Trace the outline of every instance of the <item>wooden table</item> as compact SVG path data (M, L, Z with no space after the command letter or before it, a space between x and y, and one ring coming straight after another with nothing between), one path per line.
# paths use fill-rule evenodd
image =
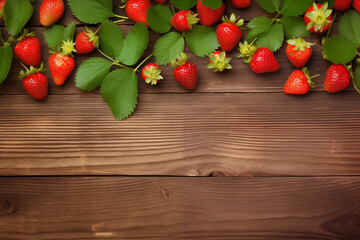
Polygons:
M219 74L206 69L207 60L190 55L199 68L199 83L194 92L185 91L172 77L172 69L169 65L163 69L164 80L156 87L146 85L143 81L139 81L139 95L138 106L133 116L123 121L115 121L108 107L97 90L86 94L74 86L75 71L62 87L55 86L47 69L45 73L50 79L50 94L45 102L36 101L27 95L17 77L20 67L15 61L9 77L0 87L0 207L0 240L35 239L216 239L222 240L239 239L328 239L360 240L360 97L353 87L339 94L326 94L320 86L305 96L298 97L282 94L282 88L287 78L294 69L286 59L284 47L276 54L281 66L280 72L272 74L255 74L239 59L234 59L238 51L231 52L233 70ZM318 85L322 84L329 63L322 59L321 48L318 43L314 48L314 54L308 65L312 74L322 74L315 81ZM43 57L46 67L49 56L43 35L44 30L37 19L40 0L36 0L35 15L28 24L41 40L43 48ZM255 2L249 9L234 11L247 21L264 13ZM60 23L68 24L75 19L67 6L65 15ZM149 53L159 35L151 33ZM76 56L77 66L89 56ZM320 36L311 36L310 41L319 43ZM128 22L122 26L127 33L130 27ZM85 26L78 22L78 34ZM1 31L6 32L2 24Z

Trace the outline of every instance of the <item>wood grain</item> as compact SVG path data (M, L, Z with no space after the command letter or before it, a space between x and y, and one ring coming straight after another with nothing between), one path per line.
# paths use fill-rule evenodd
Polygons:
M354 178L201 178L124 178L120 177L84 178L0 178L0 236L1 240L84 239L178 239L245 240L296 239L319 240L358 240L360 236L360 178Z
M360 150L357 146L360 138L360 114L355 106L360 105L360 99L357 93L342 93L335 95L323 93L311 93L303 97L299 97L270 93L238 93L236 94L143 94L139 96L139 104L134 115L129 119L119 122L115 121L106 103L96 94L62 95L52 95L44 102L39 102L24 95L4 95L0 97L0 175L69 175L73 174L128 175L170 175L207 176L219 171L227 176L258 175L360 175Z

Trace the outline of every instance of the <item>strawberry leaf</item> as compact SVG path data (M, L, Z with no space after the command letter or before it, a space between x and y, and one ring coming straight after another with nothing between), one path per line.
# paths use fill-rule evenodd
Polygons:
M60 48L63 42L63 41L72 40L75 32L76 23L74 22L73 22L66 27L59 25L53 24L50 28L46 28L44 31L45 40L51 50L58 52L61 52Z
M192 8L196 5L198 0L171 0L171 3L178 9L183 10Z
M360 30L359 32L360 26L360 16L356 11L352 10L346 12L340 20L338 26L338 28L339 34L358 44L360 44Z
M335 4L336 0L318 0L317 2L321 4L325 4L323 3L328 2L328 8L331 9L332 9L333 5Z
M184 39L181 34L180 34L176 32L171 32L159 38L155 45L154 49L154 53L156 61L156 63L160 65L164 65L169 64L172 60L177 58L184 49Z
M75 78L76 86L81 89L85 91L90 91L94 89L100 85L102 81L107 75L109 72L112 65L112 62L109 61L103 58L95 57L96 58L91 58L84 61L80 66L77 71Z
M124 44L120 54L117 59L124 64L129 66L133 65L138 62L147 47L149 38L148 31L148 29L145 23L141 22L136 24L135 24L133 28L131 30L127 35L124 41Z
M352 61L355 57L357 53L357 44L343 36L339 35L335 35L328 38L322 48L323 53L326 58L327 59L332 62L336 64L343 64Z
M187 32L185 36L186 41L188 46L190 49L196 56L201 57L207 56L212 52L219 47L219 43L218 42L216 33L213 28L205 26L200 25L196 25L194 26L193 26L192 30Z
M257 17L253 19L248 23L247 27L250 28L253 33L251 34L258 34L269 30L272 20L266 17L262 16L261 17Z
M258 2L261 7L262 8L266 11L270 13L272 13L276 12L279 9L280 5L280 1L282 0L258 0Z
M172 13L168 7L164 5L160 4L159 4L155 6L151 6L147 11L147 16L146 18L149 25L151 29L159 33L164 33L168 32L171 28L170 20L172 16Z
M201 0L202 4L211 9L216 9L220 8L220 7L222 4L223 3L222 0Z
M115 13L113 13L113 4L112 0L87 0L86 3L82 0L68 0L71 10L76 17L81 21L88 24L95 24L103 22L106 19L111 17L115 17Z
M101 50L107 55L114 59L119 56L123 47L124 39L124 35L122 31L117 24L114 23L108 20L106 20L102 23L101 28L99 34L100 44Z
M285 16L281 18L281 23L283 27L286 38L290 39L291 38L295 37L296 38L301 37L301 32L303 35L303 37L306 37L310 35L310 33L306 28L305 22L304 22L303 18L296 16Z
M29 20L33 13L33 7L30 2L30 0L9 0L5 2L4 9L4 13L5 25L10 35L14 36L20 33L21 31Z
M314 0L300 0L302 1L296 0L285 0L287 1L282 1L280 13L287 16L298 16L304 14L307 9L313 4Z
M13 55L12 48L9 46L4 46L0 47L0 84L5 80L8 74L12 64L12 59Z
M269 49L273 52L277 51L281 46L284 39L284 34L282 25L277 23L278 24L267 24L261 23L263 24L257 24L249 33L246 38L247 42L252 42L256 37L256 43L257 43L259 47L265 47Z
M354 86L358 93L360 93L360 65L357 65L355 69L353 82Z
M138 90L137 85L137 77L134 71L129 70L125 69L118 69L108 74L101 85L101 91L103 98L108 104L116 120L121 120L127 117L133 113L137 103Z

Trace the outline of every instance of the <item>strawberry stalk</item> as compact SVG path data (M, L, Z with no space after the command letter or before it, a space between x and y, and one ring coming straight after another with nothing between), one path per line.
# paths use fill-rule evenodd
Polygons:
M107 55L102 51L98 48L97 47L98 52L104 56L106 58L112 62L113 62L112 64L123 68L126 69L133 71L135 69L126 66L120 63L119 61L112 58Z
M142 61L142 62L132 71L137 72L140 67L151 57L155 54L153 53L151 54Z

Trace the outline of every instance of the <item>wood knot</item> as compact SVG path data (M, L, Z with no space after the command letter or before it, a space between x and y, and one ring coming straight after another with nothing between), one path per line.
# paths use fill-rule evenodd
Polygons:
M219 171L212 171L214 172L210 172L209 177L222 177L226 176L223 172Z
M160 189L165 197L168 199L170 198L170 194L168 189L166 187L162 186L160 186Z
M15 212L15 207L14 203L13 203L10 201L2 201L4 202L0 202L0 211L6 214L11 214Z

